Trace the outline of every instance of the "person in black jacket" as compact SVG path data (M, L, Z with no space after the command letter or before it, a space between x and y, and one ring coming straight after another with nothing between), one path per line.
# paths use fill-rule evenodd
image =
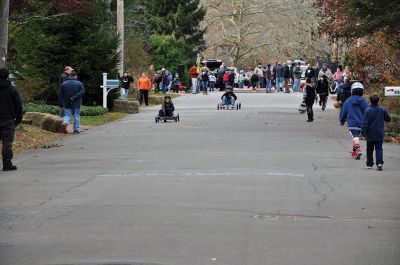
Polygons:
M221 97L223 105L230 105L234 106L237 99L237 97L234 93L232 89L232 87L228 87L227 93L226 91Z
M349 78L346 77L343 84L339 86L337 93L337 102L339 102L339 106L343 106L345 102L351 95L351 84Z
M121 85L124 90L123 98L126 99L128 99L129 90L131 85L134 81L133 77L129 76L127 72L124 72L123 76L121 78Z
M10 80L8 80L9 75L9 71L5 68L1 68L0 71L0 136L2 143L2 151L3 171L8 171L17 170L17 167L12 164L13 153L12 148L12 144L14 139L15 129L22 121L22 105L20 95L16 88L12 85Z
M159 117L169 117L169 118L173 117L173 113L175 109L174 105L171 100L171 97L169 96L165 96L164 99L161 109L159 111Z
M314 80L316 75L316 72L314 68L309 64L308 63L308 67L305 72L305 78L311 78L309 79Z
M64 72L60 75L59 80L59 85L58 100L58 104L60 108L59 115L60 117L64 117L64 112L63 103L60 94L61 88L61 84L62 86L63 82L67 81L69 76L74 70L71 66L67 66L64 68Z
M316 91L318 94L320 99L319 101L319 105L322 106L322 110L324 111L326 107L328 97L329 93L329 83L327 77L328 76L324 76L318 80L317 85Z
M313 117L313 110L312 108L316 97L316 93L315 88L312 84L311 82L312 82L310 78L307 78L306 81L306 85L303 92L303 102L306 104L307 108L307 112L308 118L307 122L313 122L314 118Z
M65 115L63 119L62 128L62 132L66 134L67 132L67 126L69 125L71 116L74 115L74 123L73 127L75 135L80 133L80 108L82 104L82 98L85 94L85 90L84 86L81 82L77 80L77 75L75 71L72 71L67 81L62 84L60 94L63 104L64 112L65 110Z
M284 81L285 93L290 93L290 89L289 85L290 83L290 79L291 75L290 74L290 70L289 66L285 63L284 64L283 73Z

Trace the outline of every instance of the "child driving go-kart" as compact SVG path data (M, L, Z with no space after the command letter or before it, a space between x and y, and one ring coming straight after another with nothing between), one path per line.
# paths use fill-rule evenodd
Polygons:
M159 117L169 117L169 118L173 117L173 113L175 109L174 105L171 100L171 97L169 96L165 96L164 99L161 109L159 111Z
M179 114L174 114L175 109L174 105L171 100L171 97L169 96L165 96L162 105L161 109L160 109L158 114L155 118L155 122L157 123L161 120L164 120L162 121L166 122L170 120L174 120L176 122L180 121L179 120Z
M227 106L229 105L234 106L237 99L237 97L234 93L232 89L232 87L228 87L227 92L224 93L221 98L222 100L222 106Z

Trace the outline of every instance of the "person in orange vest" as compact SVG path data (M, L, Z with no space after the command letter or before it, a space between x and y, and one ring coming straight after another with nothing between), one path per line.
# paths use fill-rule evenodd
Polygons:
M138 81L138 85L139 95L140 93L139 102L141 106L143 102L144 99L144 101L146 106L148 106L148 93L152 86L152 84L150 80L146 75L147 74L143 73L142 74Z

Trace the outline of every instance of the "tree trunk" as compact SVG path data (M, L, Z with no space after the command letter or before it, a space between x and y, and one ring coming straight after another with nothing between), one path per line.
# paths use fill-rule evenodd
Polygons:
M7 59L8 39L8 28L9 8L9 0L1 0L0 3L0 68L6 67L7 65Z
M120 77L122 77L124 72L124 0L117 0L117 32L119 36L119 40L118 51L120 58L118 66L118 72ZM122 96L124 92L123 88L121 88L121 96Z
M334 65L338 65L339 61L339 49L338 38L335 37L333 40L333 62L336 64Z

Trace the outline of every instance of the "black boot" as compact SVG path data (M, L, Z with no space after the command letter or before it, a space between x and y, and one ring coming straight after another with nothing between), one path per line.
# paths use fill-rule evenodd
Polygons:
M12 171L17 170L17 167L13 165L12 164L11 160L3 160L3 171Z
M307 122L313 122L313 115L311 114L306 114L308 115L308 119Z

